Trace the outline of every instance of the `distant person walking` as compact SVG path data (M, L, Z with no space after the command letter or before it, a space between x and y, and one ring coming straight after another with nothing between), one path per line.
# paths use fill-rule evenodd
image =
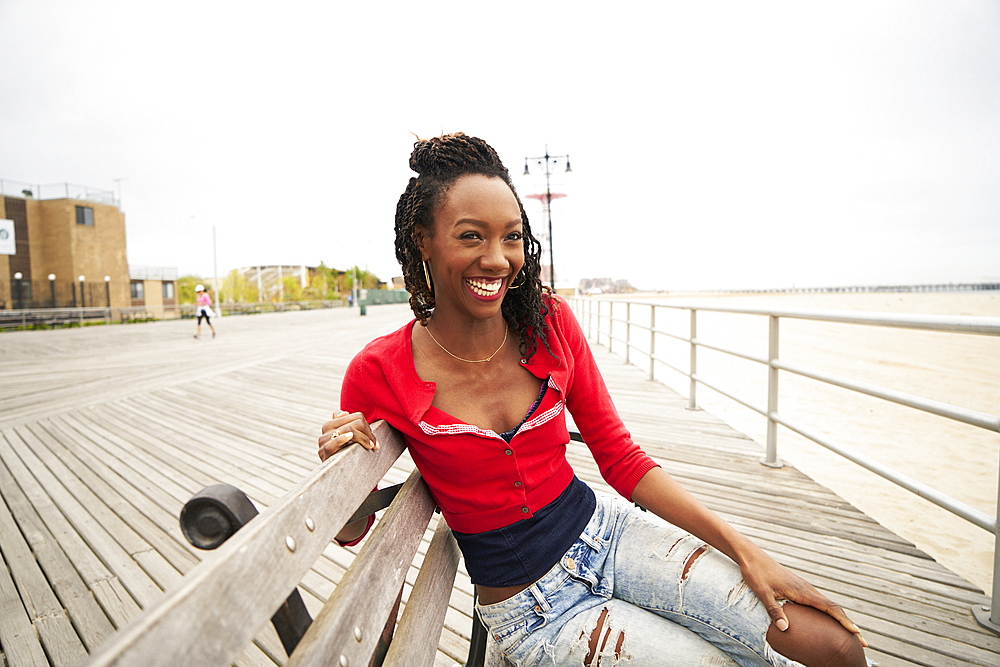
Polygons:
M199 284L196 287L197 298L196 303L197 327L197 332L193 338L201 339L201 322L203 317L211 329L213 339L216 335L216 331L210 321L211 312L211 299L203 285Z

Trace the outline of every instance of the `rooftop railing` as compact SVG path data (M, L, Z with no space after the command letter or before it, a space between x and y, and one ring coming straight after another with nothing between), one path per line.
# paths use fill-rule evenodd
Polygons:
M702 385L766 418L766 449L762 465L781 466L777 453L778 425L783 426L994 535L994 548L991 607L973 606L972 611L979 624L1000 635L1000 537L996 517L949 496L874 459L818 433L814 427L786 418L779 410L778 397L779 372L789 373L1000 434L1000 416L990 414L832 374L782 359L779 354L779 328L782 319L796 319L845 324L861 327L883 327L1000 337L1000 317L951 316L743 307L701 303L669 303L601 297L578 297L569 299L588 337L611 348L613 344L624 345L626 363L634 363L631 356L636 353L647 361L649 379L655 379L658 365L688 377L688 408L697 409L697 385ZM758 405L701 376L697 371L699 347L763 365L767 370L767 406ZM699 312L757 315L767 317L767 355L755 355L699 339L697 329ZM657 325L657 312L686 310L689 315L685 332L671 331ZM688 347L687 369L667 358L657 348L663 340L680 342ZM998 492L997 511L1000 515L1000 496ZM993 358L983 363L997 363Z
M8 196L42 200L65 199L75 199L110 205L118 205L114 190L96 188L88 186L68 183L37 184L4 179L0 179L0 196Z

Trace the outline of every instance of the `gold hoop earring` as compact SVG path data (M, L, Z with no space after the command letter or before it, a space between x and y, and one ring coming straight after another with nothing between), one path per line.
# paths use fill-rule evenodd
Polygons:
M428 264L426 260L423 260L423 266L424 274L427 287L431 295L434 295L434 290L428 267Z
M520 285L513 285L516 280L517 276L512 280L511 285L507 288L510 290L514 290L518 289L524 285L527 279L520 273L517 275L521 275L522 281Z

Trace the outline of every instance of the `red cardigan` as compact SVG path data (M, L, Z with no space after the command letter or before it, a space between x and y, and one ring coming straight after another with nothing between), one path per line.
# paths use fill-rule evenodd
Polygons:
M554 312L548 316L550 353L541 343L530 360L521 359L523 366L539 379L548 379L549 390L531 418L521 426L509 445L496 432L467 424L432 406L436 384L423 381L415 372L410 335L416 319L395 332L371 341L351 362L343 380L340 409L361 412L370 423L382 418L402 433L413 459L452 530L474 534L503 527L529 517L558 497L575 475L565 456L569 436L563 407L568 408L576 425L592 453L605 480L627 499L647 471L658 465L635 444L616 411L581 328L564 300L554 297Z

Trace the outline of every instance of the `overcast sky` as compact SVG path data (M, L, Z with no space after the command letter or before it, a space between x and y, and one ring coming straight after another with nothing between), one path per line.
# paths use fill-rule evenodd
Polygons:
M994 0L878 0L823 2L304 2L0 0L0 178L33 183L71 182L120 192L126 216L130 265L176 266L182 274L213 275L212 228L216 228L219 273L254 264L365 265L385 281L400 273L393 251L393 217L414 137L462 130L491 142L514 174L521 196L545 191L541 171L522 177L525 156L570 154L573 173L553 173L553 226L557 280L574 283L584 277L626 278L640 288L704 289L1000 280L1000 4ZM524 199L535 231L547 228L539 201Z

